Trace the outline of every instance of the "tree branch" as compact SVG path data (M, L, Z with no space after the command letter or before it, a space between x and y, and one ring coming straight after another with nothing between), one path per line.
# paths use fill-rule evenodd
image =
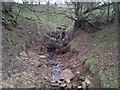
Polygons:
M16 22L17 20L17 19L22 9L23 8L20 8L18 13L15 19Z
M113 3L106 4L105 2L105 4L95 7L91 9L89 8L85 11L82 13L85 14L89 12L93 11L97 9L101 9L103 7L109 6L113 4Z
M64 15L64 16L73 20L76 21L75 17L73 17L69 15L65 14L65 12L57 12L53 11L55 12L51 11L54 13Z

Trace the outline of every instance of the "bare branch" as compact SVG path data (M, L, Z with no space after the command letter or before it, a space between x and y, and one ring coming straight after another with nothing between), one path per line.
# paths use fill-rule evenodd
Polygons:
M93 11L97 9L102 9L100 8L105 7L109 5L109 6L113 4L111 3L110 3L107 5L106 3L102 5L100 5L96 7L90 8L92 9L88 8L86 11L82 12L85 14L89 12Z
M18 13L15 19L16 22L17 20L17 19L22 9L23 8L20 8Z
M69 15L68 15L64 12L58 12L52 11L52 13L60 14L63 15L68 18L75 21L76 20L75 17L73 17Z

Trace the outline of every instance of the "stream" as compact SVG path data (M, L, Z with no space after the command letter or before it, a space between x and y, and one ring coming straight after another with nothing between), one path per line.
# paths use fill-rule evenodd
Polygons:
M47 61L47 65L51 66L52 70L52 81L58 81L60 79L60 75L61 67L63 67L63 64L60 64L60 62L58 62L52 57L50 58L48 58Z

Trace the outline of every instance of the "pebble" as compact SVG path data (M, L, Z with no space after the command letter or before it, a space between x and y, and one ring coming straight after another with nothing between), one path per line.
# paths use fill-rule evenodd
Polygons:
M51 83L55 83L57 81L52 80L54 81L51 81Z
M69 84L68 83L67 88L71 89L72 88L72 84Z
M66 79L65 81L69 84L71 82L70 79Z
M39 55L40 58L45 59L47 57L44 55Z
M67 85L68 84L64 84L60 85L60 87L66 87Z
M86 77L85 81L89 86L90 84L90 79L89 81Z
M75 73L80 74L80 72L78 71Z
M78 89L82 88L82 86L78 86Z
M52 81L51 86L55 86L55 87L59 86L59 83L53 82Z
M27 57L27 53L25 51L21 51L23 52L19 53L20 56Z
M48 80L48 77L44 77L45 80Z
M86 88L86 82L82 82L82 88Z

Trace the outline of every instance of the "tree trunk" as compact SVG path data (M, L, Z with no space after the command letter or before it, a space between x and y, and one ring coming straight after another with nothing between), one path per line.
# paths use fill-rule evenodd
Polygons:
M119 3L118 2L114 2L113 4L114 14L113 26L116 27L120 26L119 25Z
M78 31L77 30L79 27L79 21L77 19L74 24L74 28L73 26L74 31Z
M40 1L40 0L39 1L39 6L41 4Z
M76 30L80 29L84 30L85 29L85 25L87 21L83 19L84 20L79 19L77 20L75 20L74 27L74 31L78 31Z
M5 14L7 14L11 16L13 4L15 3L11 2L2 2L2 12Z
M74 3L75 15L76 18L73 29L75 30L73 31L77 31L77 28L78 30L81 26L81 23L79 19L80 14L79 16L80 12L80 2L76 2Z
M79 18L79 12L80 6L80 2L77 2L75 5L75 16L78 20Z
M109 10L110 8L109 3L108 1L107 12L107 22L109 22Z
M48 0L47 5L47 10L48 20L49 22L50 13L50 9L49 11L50 7L50 0Z

